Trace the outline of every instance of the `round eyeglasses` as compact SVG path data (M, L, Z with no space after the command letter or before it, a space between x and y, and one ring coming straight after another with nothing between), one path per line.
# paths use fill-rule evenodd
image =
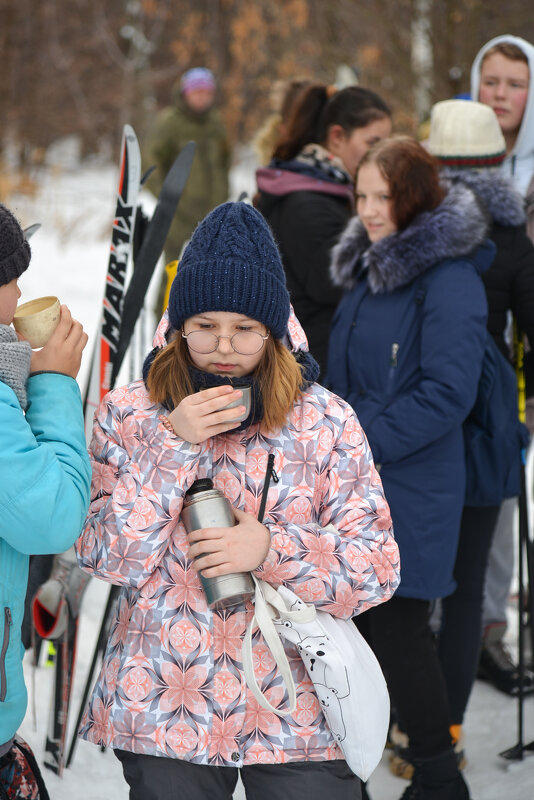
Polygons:
M232 349L237 353L243 355L253 355L259 352L264 345L265 340L269 339L269 334L263 335L255 331L239 331L231 336L220 336L206 330L196 330L186 334L182 329L182 337L186 339L188 345L191 350L200 354L209 354L216 351L219 345L219 339L224 338L229 339Z

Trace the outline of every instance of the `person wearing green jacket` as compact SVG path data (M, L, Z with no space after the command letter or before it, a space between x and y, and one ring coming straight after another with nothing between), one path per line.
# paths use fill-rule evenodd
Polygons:
M228 176L230 165L230 147L227 134L218 111L214 107L216 85L214 75L209 69L198 67L186 71L174 89L172 103L160 112L148 141L148 155L156 167L147 187L157 195L167 174L179 153L188 141L196 142L196 150L191 172L167 238L165 248L166 261L178 259L182 249L198 223L216 206L226 201L229 193ZM164 310L162 306L167 280L165 273L157 300L157 317Z
M21 294L17 281L30 264L30 247L17 220L5 206L0 205L0 796L18 797L17 786L30 780L36 788L32 796L44 800L47 795L29 748L16 734L26 712L27 698L22 662L24 651L21 639L21 627L28 576L29 555L61 553L71 546L80 533L88 507L91 470L85 442L81 395L76 379L87 338L80 323L74 320L67 306L62 305L58 325L47 343L37 351L17 334L11 324Z

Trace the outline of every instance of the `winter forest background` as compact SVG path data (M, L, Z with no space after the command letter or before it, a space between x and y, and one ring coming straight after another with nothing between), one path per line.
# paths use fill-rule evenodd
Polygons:
M124 122L134 125L142 147L156 112L169 102L172 85L191 66L208 65L219 79L218 103L235 147L230 191L234 200L242 190L253 191L255 159L249 143L271 110L270 91L277 78L304 76L331 83L338 78L341 64L355 73L360 84L378 92L393 108L396 132L415 133L434 102L469 90L470 67L477 50L491 37L508 32L534 42L533 0L273 0L0 0L0 200L12 208L25 226L38 221L43 225L32 241L32 266L20 281L24 300L53 292L60 295L91 336L78 379L83 392L101 305L115 197L119 144ZM488 685L477 682L466 719L467 777L476 800L532 798L534 766L532 755L520 763L504 762L497 753L515 743L517 704ZM80 741L75 761L61 780L48 771L44 772L53 800L126 798L127 790L113 755ZM105 601L106 584L92 580L83 604L73 704L76 711ZM28 660L26 666L31 703L22 730L42 762L52 671L41 665L34 673ZM388 773L386 756L370 781L372 800L390 800L400 795L406 784ZM534 737L534 697L525 702L525 742ZM153 210L154 199L144 190L141 197L147 213ZM510 646L516 645L515 612L511 609ZM141 341L139 356L141 362L148 346ZM154 319L145 324L149 340ZM133 368L126 363L122 383ZM534 467L529 464L530 486Z
M355 69L361 84L379 92L393 106L398 130L413 132L433 102L469 90L469 68L478 48L491 37L506 32L534 41L534 17L530 0L360 0L112 0L0 0L0 144L4 154L0 195L4 196L29 178L27 170L46 161L48 147L56 140L69 134L79 136L80 156L116 154L123 123L132 123L141 140L156 110L168 102L173 83L188 67L202 64L211 68L220 79L219 104L235 145L247 142L269 112L269 91L275 79L303 75L333 83L340 62ZM8 174L15 167L23 173Z

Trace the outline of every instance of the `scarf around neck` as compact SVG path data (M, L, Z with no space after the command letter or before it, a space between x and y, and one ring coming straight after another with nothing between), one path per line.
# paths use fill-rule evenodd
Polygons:
M19 341L13 328L7 325L0 324L0 380L8 385L15 393L22 409L26 410L28 404L27 400L26 385L30 371L31 353L31 345L26 341Z
M253 375L238 377L212 374L201 370L189 364L188 369L195 392L220 385L247 386L251 386L251 410L247 418L234 430L239 431L244 430L248 427L261 421L263 417L263 402L258 379ZM320 370L318 363L308 351L298 350L292 353L296 361L301 366L303 389L317 380ZM149 354L145 360L143 367L143 379L146 387L150 367L161 348L156 347ZM174 407L169 398L165 404L168 409L172 411Z
M351 178L346 170L342 161L339 157L333 155L325 148L318 144L307 144L294 160L310 165L324 173L329 179L342 184L352 184Z

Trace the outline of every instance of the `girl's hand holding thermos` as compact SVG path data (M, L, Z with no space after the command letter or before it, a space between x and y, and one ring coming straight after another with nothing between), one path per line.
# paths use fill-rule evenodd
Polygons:
M194 568L202 572L203 577L209 578L230 573L250 571L256 569L266 558L270 545L270 531L256 519L253 515L234 507L233 511L238 523L232 527L200 529L189 533L188 538L191 545L189 553L191 558L195 558Z

